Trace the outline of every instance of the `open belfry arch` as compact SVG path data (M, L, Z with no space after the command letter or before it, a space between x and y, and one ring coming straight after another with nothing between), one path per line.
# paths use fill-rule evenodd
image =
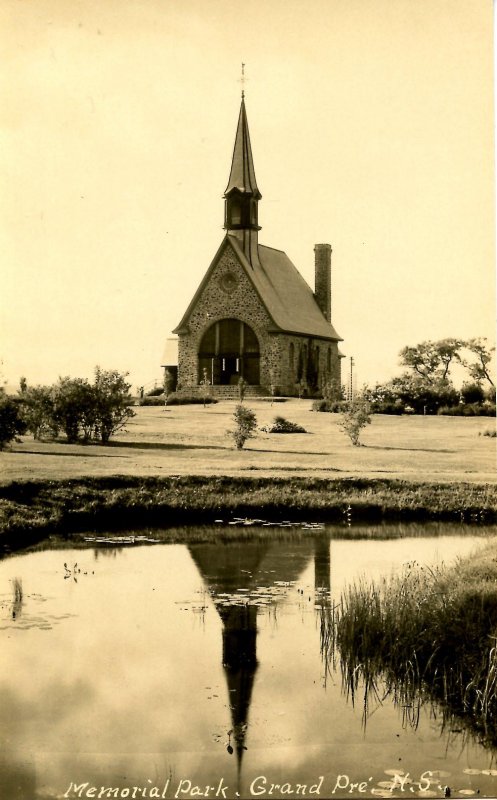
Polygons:
M225 208L224 219L225 237L175 332L178 336L178 389L192 391L206 378L218 394L232 393L242 376L255 393L267 394L271 386L281 394L294 395L305 385L310 392L320 389L324 382L332 381L339 387L341 383L339 337L331 322L331 245L315 244L315 289L314 294L284 251L259 244L259 203L262 196L257 185L243 91L228 184L224 194Z

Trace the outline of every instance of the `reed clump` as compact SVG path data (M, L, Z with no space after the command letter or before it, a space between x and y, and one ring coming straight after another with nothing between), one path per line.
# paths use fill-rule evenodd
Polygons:
M12 583L14 602L17 603L21 603L23 599L23 595L22 580L16 577L12 579Z
M433 569L411 561L400 576L376 582L361 580L349 588L333 612L334 636L328 636L340 658L346 691L354 701L360 687L364 694L365 714L371 696L378 697L381 691L391 694L416 719L420 704L427 696L440 702L450 713L470 718L473 727L488 740L497 743L497 568L496 545L495 541L473 557L459 561L451 568L440 567Z

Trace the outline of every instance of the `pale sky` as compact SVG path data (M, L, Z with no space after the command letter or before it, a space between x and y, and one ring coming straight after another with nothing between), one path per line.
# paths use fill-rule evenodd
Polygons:
M332 315L345 355L355 357L358 384L386 380L399 372L398 351L428 338L495 336L495 237L492 54L492 2L483 0L251 0L247 4L225 0L3 0L0 9L2 59L0 103L1 348L3 380L14 386L23 374L31 384L55 381L61 375L90 378L95 365L127 371L134 386L159 378L164 343L180 319L223 238L223 193L227 183L240 101L240 63L246 62L246 103L257 181L263 197L259 205L260 243L284 250L313 287L315 242L332 243Z

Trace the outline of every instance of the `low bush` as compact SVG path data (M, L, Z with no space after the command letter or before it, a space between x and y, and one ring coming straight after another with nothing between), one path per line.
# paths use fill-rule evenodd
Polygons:
M461 416L496 416L496 408L495 404L485 402L483 403L460 404L456 406L441 406L438 410L438 415Z
M369 403L360 397L348 402L342 414L342 418L340 422L340 429L350 438L351 442L354 446L360 446L360 435L362 430L366 425L371 423L370 408Z
M164 393L160 395L147 395L140 399L139 404L141 406L165 406L166 400Z
M268 425L261 428L261 431L268 433L307 433L307 431L301 426L288 420L281 416L276 416L271 424Z
M235 407L233 417L235 424L235 429L226 431L233 439L237 449L242 449L247 439L254 437L257 424L256 416L254 412L240 404Z
M0 450L4 449L5 445L17 439L18 435L22 434L26 429L25 424L21 417L19 404L10 398L2 391L0 393Z
M483 433L478 434L488 437L495 438L497 437L497 430L486 429Z
M259 400L265 402L270 402L271 404L276 403L282 403L287 402L288 398L279 396L277 397L273 397L269 396L271 397L264 397L256 398Z
M162 395L164 394L164 390L163 386L158 386L146 392L146 397L153 397L157 396Z
M342 413L346 409L347 405L347 401L335 400L318 399L312 402L312 410L318 412Z
M206 404L213 404L218 402L217 399L209 395L205 396L184 394L173 392L167 398L166 405L175 405Z

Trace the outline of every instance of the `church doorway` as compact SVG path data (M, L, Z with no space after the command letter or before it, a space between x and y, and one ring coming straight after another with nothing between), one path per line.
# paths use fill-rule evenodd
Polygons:
M212 385L236 385L242 376L248 384L258 385L260 381L260 357L259 344L256 334L250 326L238 319L222 319L212 324L203 334L198 354L199 382L204 380L204 375Z

